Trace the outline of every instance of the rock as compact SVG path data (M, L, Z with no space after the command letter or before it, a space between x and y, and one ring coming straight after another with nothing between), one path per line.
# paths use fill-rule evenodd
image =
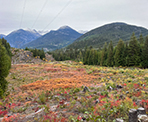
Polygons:
M110 86L109 85L109 90L113 90L114 89Z
M11 114L7 114L9 115L7 117L13 116Z
M4 107L5 111L7 108L5 105Z
M123 95L120 95L119 98L122 99L123 97Z
M95 102L95 104L99 103L100 102L98 98Z
M83 92L89 91L88 87L86 85L83 90Z
M120 85L115 86L118 88L116 89L122 89L124 87Z
M126 94L129 94L129 91L126 91Z
M82 120L85 121L87 119L84 117L82 117Z
M116 122L123 122L125 121L119 118L118 119L117 117Z
M46 108L43 108L41 109L36 112L26 116L26 117L23 118L22 122L25 121L23 122L32 121L33 122L34 120L34 118L41 119L39 118L43 117L44 113L45 115L44 110Z

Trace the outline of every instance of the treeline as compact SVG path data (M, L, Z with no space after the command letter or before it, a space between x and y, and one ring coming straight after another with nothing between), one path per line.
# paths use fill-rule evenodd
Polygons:
M11 68L11 56L12 56L9 43L7 43L7 41L3 38L1 39L0 40L0 96L1 98L4 94L7 88L8 84L8 83L5 78L7 77L9 73L9 69Z
M143 38L142 34L140 35L138 39L136 37L134 33L133 34L131 37L131 38L128 43L124 43L124 41L120 39L118 43L114 48L111 40L109 44L105 43L102 49L97 49L97 50L91 47L86 47L83 49L67 49L57 50L53 52L51 52L54 58L59 61L68 60L82 61L85 64L89 65L93 65L110 66L108 67L117 66L135 66L144 68L148 68L148 36L145 38Z
M45 53L43 49L42 50L38 49L34 48L36 49L27 48L26 46L25 50L28 50L32 52L34 57L35 57L39 56L41 60L42 58L42 61L44 57L45 59Z

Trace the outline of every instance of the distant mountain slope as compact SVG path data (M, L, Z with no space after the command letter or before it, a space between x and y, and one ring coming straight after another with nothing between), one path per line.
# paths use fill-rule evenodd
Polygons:
M12 47L19 48L23 45L32 41L40 37L41 35L35 30L26 30L20 29L15 31L14 31L10 33L10 34L5 37L5 39L9 42Z
M58 29L59 30L53 31L53 30L37 39L29 43L22 46L22 48L28 47L31 48L46 48L50 50L55 50L66 46L70 44L75 40L81 36L82 34L79 33L71 28L67 26L64 26Z
M0 38L4 38L6 36L4 34L0 34Z
M115 23L107 24L105 25L92 30L81 36L81 37L74 41L74 43L73 43L66 48L84 48L86 46L93 46L94 48L103 47L104 43L106 42L110 42L112 40L114 45L116 45L120 38L121 39L124 41L125 41L129 40L133 32L134 32L137 37L139 37L140 33L141 34L144 36L148 35L148 30L142 27L132 26L134 25L129 25L125 23L122 23L119 22Z

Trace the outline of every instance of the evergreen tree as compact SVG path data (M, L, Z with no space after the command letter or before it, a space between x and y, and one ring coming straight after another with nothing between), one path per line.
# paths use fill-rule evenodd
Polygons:
M89 53L88 62L89 65L94 65L94 49L92 47Z
M77 57L78 62L79 61L82 61L83 63L83 56L81 51L80 51Z
M88 64L88 60L90 51L91 50L87 49L84 56L84 61L83 62L84 64Z
M101 56L102 52L100 51L98 51L98 63L96 64L100 65L101 60Z
M122 66L127 66L127 60L126 60L128 53L128 43L127 43L124 45L122 57L123 59Z
M133 34L129 43L128 58L129 56L129 66L138 66L140 63L140 45L138 45L138 43L134 33Z
M94 50L94 65L98 65L98 54L97 50Z
M101 55L101 59L100 64L102 66L106 66L107 53L107 43L105 42Z
M123 56L124 42L120 39L117 45L115 54L114 58L115 66L122 66L123 64L123 57L121 56Z
M111 66L109 67L113 66L113 46L112 41L111 41L108 47L107 54L107 66Z
M142 34L140 34L139 38L139 42L141 46L142 45L144 44L144 39Z
M41 51L40 49L40 55L39 55L41 59L45 58L45 54L43 49L43 47Z
M141 65L142 63L142 67L147 68L148 68L148 37L147 35L144 45L142 52L142 62Z
M12 54L10 49L10 45L7 41L7 39L6 41L3 37L1 40L0 38L0 43L4 46L7 52L7 53L11 59Z
M9 73L10 66L11 62L10 58L7 54L7 52L4 46L0 43L0 96L2 96L6 90L7 86L7 80L6 82L5 78L5 76L6 78Z

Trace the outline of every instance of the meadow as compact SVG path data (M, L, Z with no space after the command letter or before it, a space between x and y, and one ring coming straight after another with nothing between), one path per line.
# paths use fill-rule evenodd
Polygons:
M71 121L76 122L86 121L93 122L114 122L116 118L122 118L125 122L128 121L128 113L129 109L134 108L144 107L147 113L148 111L148 69L143 69L131 67L103 67L99 66L83 65L82 62L66 61L60 62L55 62L36 64L18 64L12 65L9 75L6 79L9 83L8 87L7 96L0 99L0 116L3 122L19 121L50 122L67 122Z

